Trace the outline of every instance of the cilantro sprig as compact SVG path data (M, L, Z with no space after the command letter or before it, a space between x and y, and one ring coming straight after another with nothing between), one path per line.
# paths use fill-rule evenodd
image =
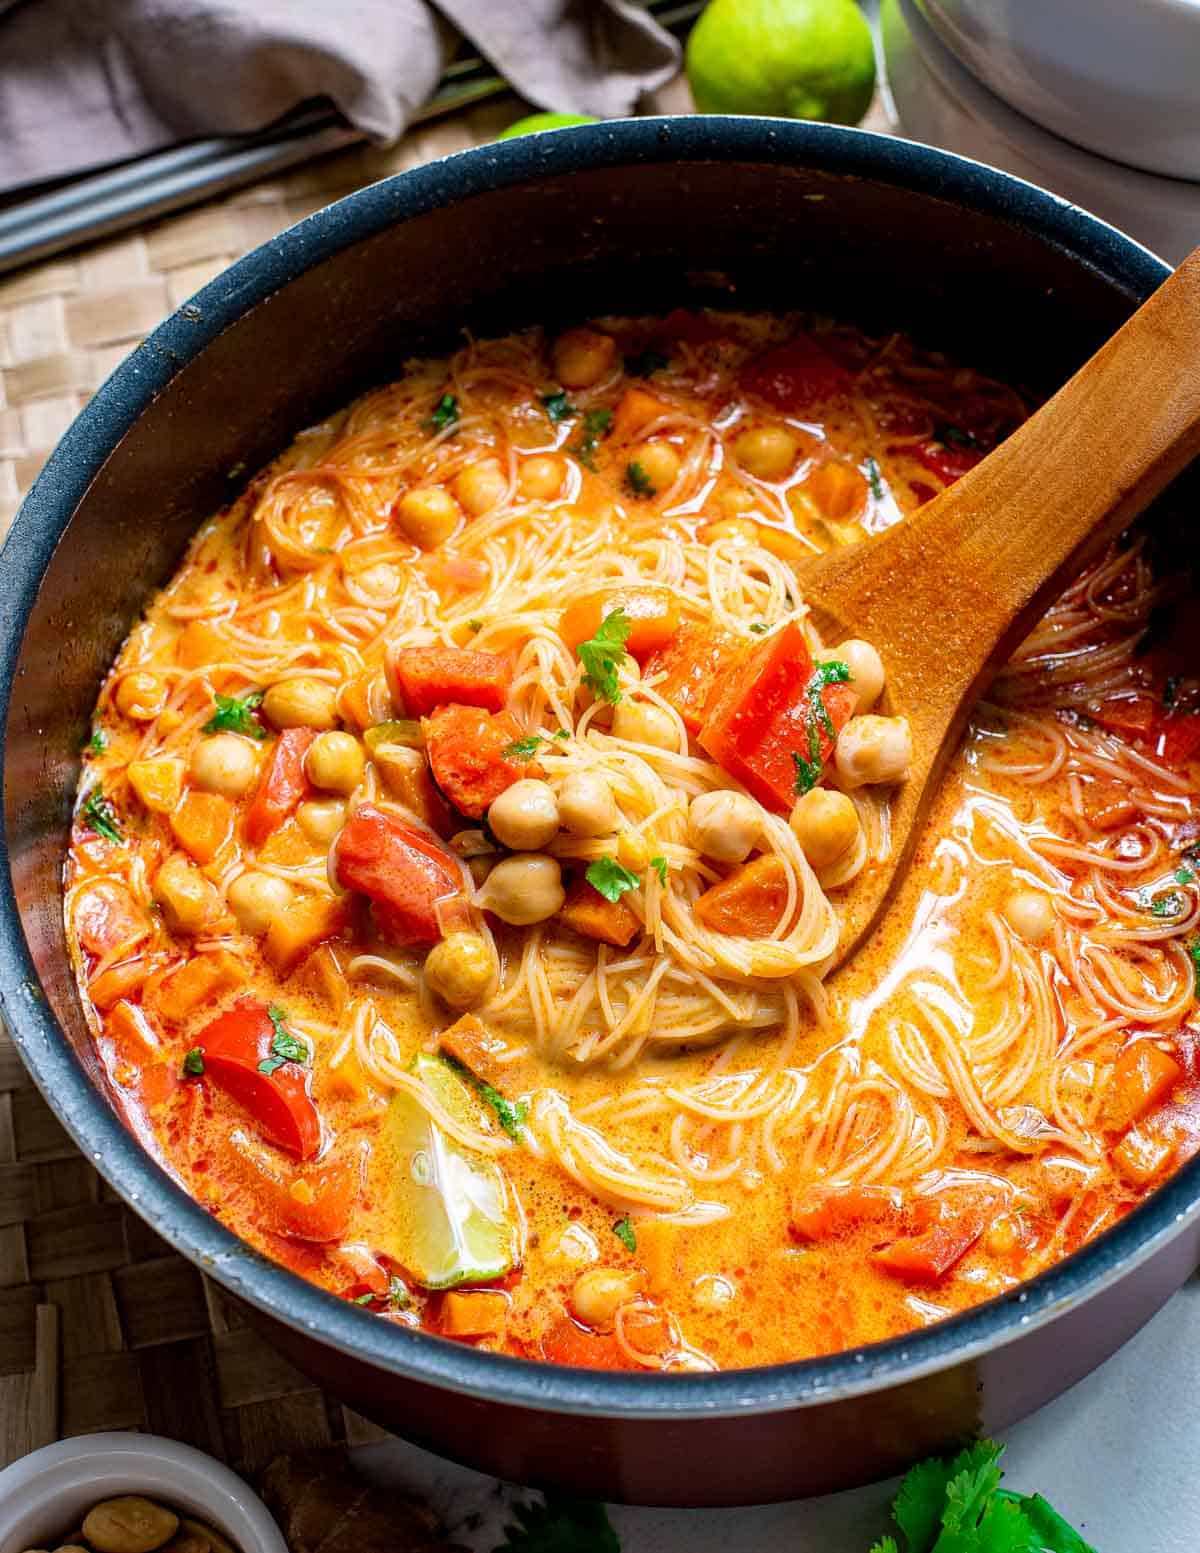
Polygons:
M817 665L806 689L808 704L806 716L807 756L793 750L793 758L796 768L795 792L801 796L811 790L819 781L823 769L822 748L822 732L831 742L836 742L837 735L822 695L823 689L830 684L848 681L851 676L848 664L838 659Z
M529 735L513 741L501 751L501 758L508 762L526 762L532 759L542 740L539 735Z
M91 756L100 756L108 746L108 737L102 728L97 727L92 733L85 750Z
M571 418L577 413L576 409L570 402L565 392L560 389L545 395L541 396L541 403L550 421L555 424Z
M592 862L586 870L585 877L588 883L607 900L615 903L625 893L638 887L641 881L638 875L622 865L612 856L604 856Z
M627 655L625 645L632 628L631 622L623 609L618 608L606 615L592 638L577 644L576 654L584 670L583 677L585 685L600 699L615 705L621 698L618 681L618 668Z
M617 1239L632 1253L636 1252L637 1246L636 1233L630 1217L627 1215L612 1225L613 1232Z
M435 432L440 432L457 423L460 418L460 412L456 396L446 392L439 400L428 419L428 427Z
M182 1065L183 1075L195 1077L201 1076L205 1073L204 1048L200 1046L193 1046L185 1055Z
M241 698L225 696L219 693L215 695L216 711L202 729L206 734L227 731L249 736L262 741L266 736L266 731L253 714L263 701L264 692L256 690Z
M95 833L105 839L114 842L119 842L124 838L115 809L99 786L92 790L82 807L81 814L85 824Z
M543 1503L513 1507L515 1523L504 1527L506 1541L495 1549L495 1553L620 1553L620 1542L603 1505L548 1495Z
M607 435L613 420L613 410L603 407L598 407L586 411L583 418L583 424L577 441L570 445L570 451L590 470L595 471L594 455L599 442Z
M884 489L880 467L876 459L872 456L868 456L865 461L865 470L872 495L876 500L882 500L884 495Z
M639 498L651 498L657 493L656 488L642 463L635 459L627 464L625 472L625 483L633 495Z
M481 1080L477 1085L480 1096L494 1110L504 1132L515 1141L519 1142L528 1114L528 1104L522 1101L511 1101L498 1090L488 1083Z
M663 855L655 855L650 860L650 865L657 875L661 886L665 888L667 884L668 874L668 861Z
M306 1044L287 1029L286 1022L288 1017L284 1009L272 1004L267 1010L274 1032L270 1049L271 1055L258 1063L258 1071L270 1077L288 1061L306 1063L309 1057L309 1050Z

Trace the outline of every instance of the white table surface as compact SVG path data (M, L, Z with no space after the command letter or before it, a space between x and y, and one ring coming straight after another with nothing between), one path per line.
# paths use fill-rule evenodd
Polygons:
M1007 1487L1044 1494L1103 1553L1195 1553L1200 1544L1200 1279L1194 1278L1126 1347L1079 1385L1009 1432L1004 1460ZM613 1507L610 1514L627 1553L864 1553L888 1527L887 1511L896 1482L808 1501L742 1509L692 1511ZM359 1464L378 1479L429 1497L457 1539L479 1553L489 1553L500 1541L505 1507L514 1492L408 1445L393 1441L356 1452Z

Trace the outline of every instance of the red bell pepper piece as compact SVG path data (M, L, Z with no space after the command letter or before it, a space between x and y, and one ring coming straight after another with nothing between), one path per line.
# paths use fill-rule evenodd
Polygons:
M358 891L371 898L380 930L391 942L406 948L428 947L441 940L445 906L439 918L438 902L451 902L462 895L462 874L434 839L397 818L365 803L356 810L344 827L337 844L336 876L344 888Z
M271 753L246 817L246 837L254 847L260 847L294 812L311 787L304 769L305 755L318 733L313 728L295 727L281 732Z
M265 1005L253 998L243 998L201 1031L196 1043L203 1053L204 1075L248 1111L267 1140L304 1160L314 1157L321 1143L321 1122L308 1090L310 1076L307 1068L294 1061L286 1061L267 1074L259 1066L273 1059L272 1044L277 1031Z
M852 380L852 375L809 335L800 332L793 339L750 360L741 371L740 380L745 390L786 413L796 414L848 388Z
M397 648L388 655L387 670L394 691L411 717L426 716L440 706L452 703L481 707L492 712L500 711L506 702L512 679L512 666L509 657L487 652L437 646Z
M551 1363L573 1367L608 1370L632 1369L637 1367L625 1354L613 1334L593 1332L583 1329L568 1317L563 1317L543 1335L541 1342L542 1356Z
M954 483L976 465L986 456L985 450L961 446L949 445L930 439L915 445L908 450L917 461L946 485Z
M687 621L680 627L671 641L653 653L644 664L644 677L661 674L666 676L653 687L678 711L689 733L694 736L698 734L704 721L707 705L718 680L744 652L743 644L733 633L716 626Z
M1194 759L1200 750L1200 713L1167 716L1158 727L1157 752L1168 765L1179 767Z

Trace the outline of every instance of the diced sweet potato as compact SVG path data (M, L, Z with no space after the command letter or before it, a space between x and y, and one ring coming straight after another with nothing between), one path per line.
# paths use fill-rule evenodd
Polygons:
M441 1329L446 1336L464 1338L497 1337L503 1334L506 1326L510 1299L502 1290L449 1291L443 1298L441 1308Z
M559 915L561 920L566 926L583 935L620 948L627 947L640 931L640 921L624 900L608 901L584 878L571 886Z
M224 950L218 950L212 953L199 954L186 961L166 977L157 989L156 1007L165 1019L182 1022L202 1006L210 1005L226 993L244 984L247 979L246 968L237 957Z
M611 433L614 442L625 442L638 437L646 427L666 414L671 413L673 407L666 401L644 388L630 387L623 395L616 408Z
M263 951L267 959L279 974L287 976L315 946L343 931L348 919L348 908L345 902L333 897L313 894L299 899L272 922L263 942Z
M181 632L176 645L176 656L180 665L186 668L198 668L215 664L230 656L230 643L224 634L209 621L196 619L188 622Z
M454 1024L441 1031L438 1037L439 1049L480 1080L499 1088L508 1074L503 1059L508 1050L506 1043L473 1014L463 1014Z
M772 935L778 927L787 903L788 873L782 861L774 854L763 854L737 867L723 880L712 886L699 897L695 906L695 915L706 928L726 934L760 938Z
M233 807L227 799L217 794L190 790L170 816L171 829L180 846L199 864L211 862L231 836L233 821Z
M88 986L88 993L95 1007L102 1012L110 1008L119 1000L128 997L143 987L149 972L149 965L145 957L137 957L112 966L91 981Z
M145 808L155 813L170 813L177 805L182 794L185 768L182 760L166 757L131 762L127 769L130 785Z
M1111 1156L1113 1165L1124 1179L1134 1186L1145 1186L1165 1171L1174 1158L1176 1147L1171 1138L1161 1132L1154 1132L1135 1126L1128 1131L1120 1142L1113 1148Z
M1137 1039L1125 1047L1118 1055L1105 1099L1105 1119L1107 1127L1121 1131L1139 1121L1168 1096L1183 1075L1182 1065L1148 1039Z
M146 1055L158 1056L161 1051L161 1044L147 1015L140 1006L123 1000L117 1002L109 1012L104 1026L124 1059L135 1062Z

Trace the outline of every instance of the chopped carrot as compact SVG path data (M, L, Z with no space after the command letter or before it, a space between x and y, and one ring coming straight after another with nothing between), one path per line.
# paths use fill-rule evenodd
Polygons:
M817 1187L807 1190L794 1203L790 1218L790 1228L797 1238L807 1241L818 1241L831 1238L861 1223L874 1223L897 1218L901 1208L901 1197L896 1189L868 1186Z
M780 559L791 562L806 562L812 559L813 549L786 529L758 521L755 525L757 532L757 543L763 548Z
M832 522L849 523L861 517L867 506L869 487L867 480L856 466L843 459L831 458L817 464L800 485L800 490L813 504L822 518Z
M312 894L293 902L286 911L272 922L263 941L263 952L268 961L281 976L288 976L311 950L324 941L340 934L346 926L349 916L348 906L344 901L328 896Z
M220 662L230 655L230 643L222 632L208 621L197 619L188 622L181 632L176 645L176 656L180 665L186 668L201 668Z
M631 387L626 390L617 406L612 426L611 437L616 442L625 442L638 437L646 427L664 415L673 412L673 406L648 390L638 387Z
M143 806L152 812L170 814L182 796L185 768L183 760L164 757L131 762L126 773L133 788Z
M387 656L387 669L392 690L409 717L426 716L442 705L457 704L481 707L492 712L499 712L506 703L512 680L512 662L506 655L451 647L430 646L393 649Z
M549 1362L572 1367L606 1370L636 1369L636 1363L625 1354L614 1335L592 1332L581 1327L568 1317L564 1316L544 1333L540 1343L542 1355Z
M119 1000L137 992L144 984L149 972L149 962L143 957L137 957L112 966L91 981L88 986L88 993L94 1006L101 1011L109 1009Z
M232 831L234 813L232 804L222 796L193 789L187 792L170 817L170 825L177 842L198 864L210 863L228 840Z
M439 1327L444 1336L462 1338L497 1337L503 1335L507 1324L509 1309L509 1296L502 1290L490 1289L466 1290L445 1293L441 1302Z
M109 1012L105 1021L105 1028L121 1055L128 1061L138 1062L147 1055L161 1055L161 1043L143 1008L124 1000L117 1002Z
M246 969L239 959L225 950L217 950L212 953L195 955L171 972L157 988L156 1008L165 1019L183 1021L203 1005L214 1002L226 993L244 984L247 979Z
M710 887L700 895L695 904L695 915L704 926L716 932L758 938L768 937L777 931L787 904L788 870L775 853L761 855L736 867L725 879Z
M1127 1044L1117 1057L1105 1099L1105 1125L1114 1130L1123 1130L1137 1122L1168 1096L1183 1075L1182 1065L1150 1040L1142 1038Z
M559 636L572 651L596 635L605 618L620 609L630 626L624 649L639 662L670 642L680 628L679 610L674 597L668 589L651 585L612 586L574 602L563 612L558 624Z
M509 1072L502 1059L509 1049L505 1042L491 1031L477 1016L467 1013L441 1032L438 1037L439 1049L481 1081L501 1088Z
M559 914L562 923L584 936L621 948L627 947L641 929L640 920L623 899L608 901L585 879L580 879L570 888Z
M401 820L366 803L357 809L342 831L337 850L336 876L344 888L358 891L370 897L380 930L390 941L402 947L429 947L442 937L445 906L463 897L463 877L457 865L433 838Z
M689 733L697 736L703 723L706 708L718 680L745 651L744 644L735 634L717 626L688 621L682 624L673 638L650 655L644 666L644 676L665 675L653 688L678 711Z
M846 389L851 381L850 373L808 334L798 333L793 339L750 360L741 371L740 380L744 389L785 412L798 413L818 402Z
M74 903L73 922L80 945L88 952L100 956L106 956L122 946L131 946L149 934L150 921L124 887L111 881L102 880L79 895Z
M246 816L245 827L247 839L256 848L261 848L264 843L294 812L311 788L304 767L305 755L317 735L315 729L295 726L281 732L269 757Z
M766 806L779 811L790 810L797 793L814 785L835 747L837 734L853 713L858 697L846 682L819 683L804 635L792 620L739 661L718 681L697 740L712 757Z
M434 780L447 801L462 814L477 819L482 817L494 799L520 778L543 776L542 766L515 753L505 754L522 739L522 729L510 712L489 713L481 708L451 705L441 707L423 722L427 754Z
M1111 1152L1112 1163L1124 1179L1134 1186L1145 1186L1162 1173L1172 1161L1176 1152L1176 1145L1168 1136L1135 1126L1130 1129Z

